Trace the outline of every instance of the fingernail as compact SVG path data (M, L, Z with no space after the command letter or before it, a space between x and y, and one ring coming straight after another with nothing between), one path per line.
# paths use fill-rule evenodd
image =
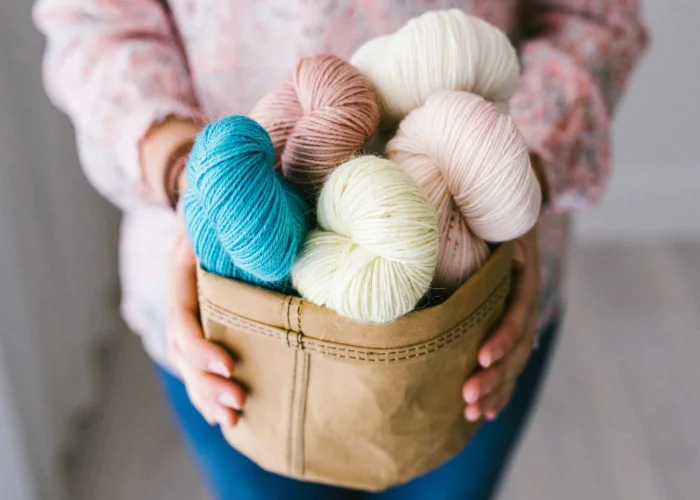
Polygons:
M214 416L215 420L219 423L219 425L227 427L231 425L230 421L230 417L226 411L221 409L217 409L216 411L215 409Z
M498 415L498 413L494 411L490 411L486 413L486 419L490 421L491 421L495 420Z
M494 350L489 353L485 354L482 364L483 368L488 368L503 357L503 352L500 350Z
M241 405L232 394L228 393L222 393L217 401L223 405L236 410L241 410Z
M466 417L468 421L473 422L477 421L481 416L481 411L477 408L467 408L466 413Z
M525 255L523 247L521 241L516 241L513 251L513 260L517 262L521 267L525 262Z
M211 361L208 366L209 371L217 374L221 376L230 379L231 375L227 368L221 362L215 361Z
M474 388L470 389L468 389L465 395L465 401L470 404L474 403L478 400L479 394L478 390Z

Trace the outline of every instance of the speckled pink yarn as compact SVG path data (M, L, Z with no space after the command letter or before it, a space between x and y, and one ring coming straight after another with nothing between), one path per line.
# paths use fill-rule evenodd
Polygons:
M319 55L302 59L291 77L285 80L265 96L253 109L250 116L261 124L269 133L275 148L276 156L276 166L289 181L308 197L312 197L319 191L328 175L338 166L356 154L376 128L379 120L379 113L376 95L370 82L354 67L336 56L328 55Z
M537 179L531 167L528 149L524 138L510 117L499 112L495 106L477 95L459 91L444 91L432 95L423 106L412 111L401 123L396 135L387 145L387 156L408 172L427 193L437 212L440 238L440 254L433 287L451 291L459 287L490 255L485 241L502 242L517 238L531 229L538 219L541 203L541 190Z

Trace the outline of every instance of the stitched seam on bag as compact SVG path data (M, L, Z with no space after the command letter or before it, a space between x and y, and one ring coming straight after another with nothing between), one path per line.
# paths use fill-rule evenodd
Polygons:
M302 310L303 300L304 299L300 300L297 309L297 320L298 332L303 335L302 324Z
M299 460L298 470L298 474L303 477L305 470L305 454L304 450L305 428L305 418L306 402L308 386L309 354L302 352L303 359L301 375L299 396L298 419L297 425L298 427L298 451L297 455Z
M504 297L506 281L505 279L491 295L470 317L441 336L425 343L406 348L389 350L382 352L378 350L329 345L315 340L307 340L303 341L305 348L311 351L347 359L384 362L410 359L428 354L455 341L493 310L497 302ZM242 328L276 339L284 340L285 334L280 332L273 328L250 321L227 312L206 301L202 306L211 313L212 318L230 326Z
M294 459L293 448L293 440L294 434L293 429L294 419L296 379L298 357L296 352L294 358L292 378L292 385L288 423L287 458L288 472L294 474L294 467L293 463Z
M493 310L496 303L505 293L495 293L466 320L439 337L425 344L386 352L376 352L369 349L361 350L339 346L325 345L311 345L307 342L307 348L312 351L324 353L342 358L355 359L363 361L382 361L381 357L386 361L397 361L411 359L431 353L458 340L465 333L470 330L488 314ZM365 357L352 355L364 353ZM369 356L376 356L374 359ZM344 354L346 352L351 354Z
M300 342L306 350L343 359L348 359L373 362L391 362L408 360L424 356L434 352L456 341L471 329L495 308L499 301L507 295L507 276L496 288L483 304L468 318L439 337L421 344L410 347L385 351L369 349L335 346L306 338ZM202 300L202 307L215 319L226 325L264 335L284 342L286 335L275 328L260 324L228 312L206 300Z
M294 297L290 296L285 299L286 318L287 320L286 326L285 324L287 330L291 329L290 311L291 307L291 303Z

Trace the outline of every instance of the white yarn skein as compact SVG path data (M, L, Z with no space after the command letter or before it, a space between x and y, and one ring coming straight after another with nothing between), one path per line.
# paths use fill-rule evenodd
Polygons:
M347 317L359 320L377 322L389 322L411 311L429 289L437 263L438 249L437 221L435 211L423 191L409 175L389 160L373 156L363 156L348 161L336 169L327 180L320 194L317 211L320 228L308 236L300 256L292 269L293 286L310 302L328 307Z
M375 38L362 45L351 58L351 62L375 85L385 120L391 123L397 123L412 110L422 105L432 93L444 90L460 90L477 94L494 103L501 112L507 113L509 100L517 88L520 69L516 50L502 31L484 20L468 15L458 9L428 12L411 20L392 35L386 35Z

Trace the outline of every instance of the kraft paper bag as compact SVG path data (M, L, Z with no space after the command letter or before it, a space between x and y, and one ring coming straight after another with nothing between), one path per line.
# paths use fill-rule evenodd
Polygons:
M206 337L226 347L236 357L235 377L248 391L248 400L237 426L222 431L230 444L265 469L294 478L375 492L402 483L435 468L459 452L478 427L464 419L461 389L466 377L477 368L477 352L484 339L503 314L509 290L512 261L512 243L499 245L485 265L444 303L412 312L389 325L354 321L293 296L288 296L199 271L201 314Z

